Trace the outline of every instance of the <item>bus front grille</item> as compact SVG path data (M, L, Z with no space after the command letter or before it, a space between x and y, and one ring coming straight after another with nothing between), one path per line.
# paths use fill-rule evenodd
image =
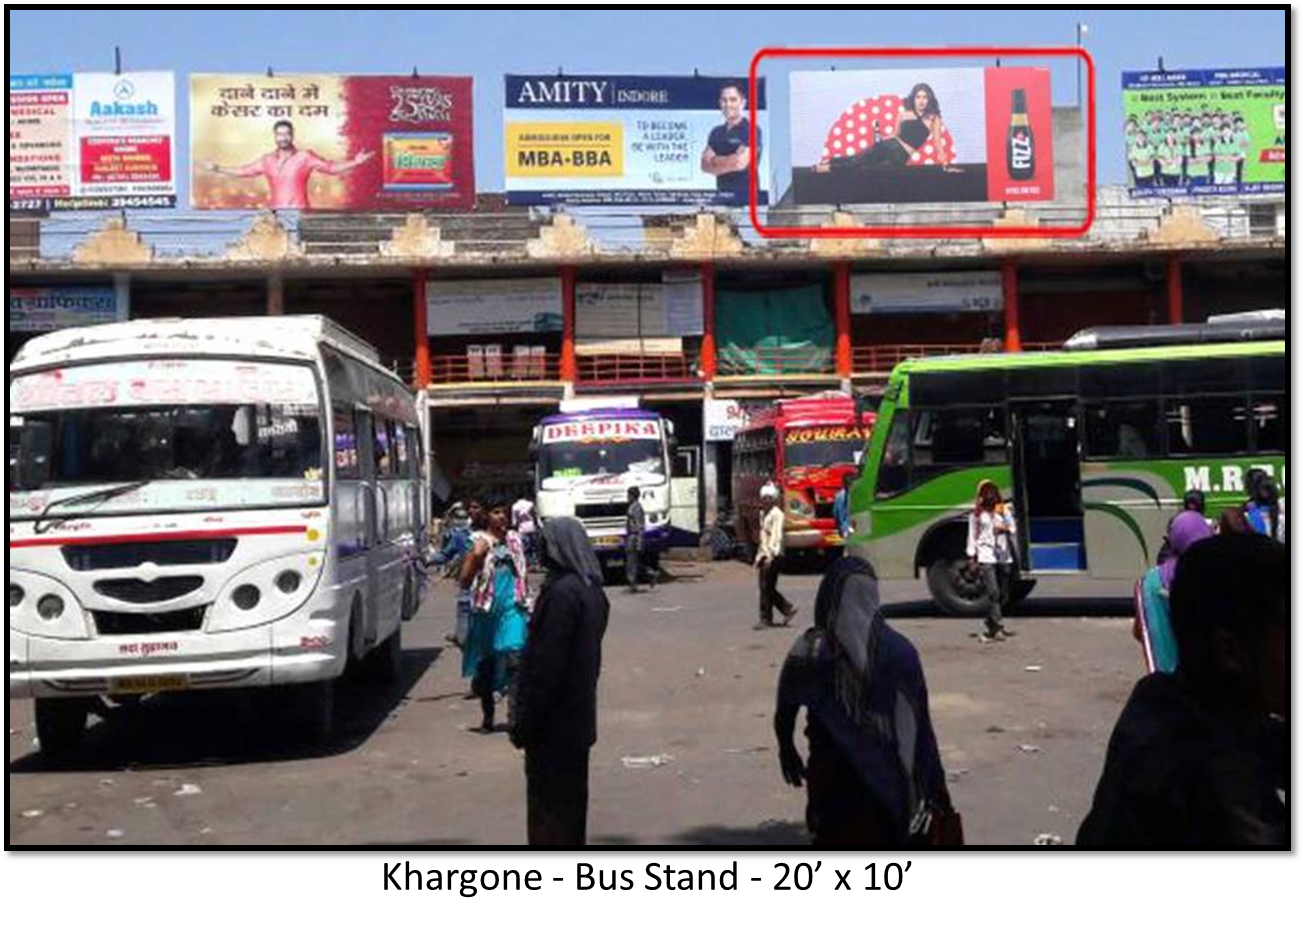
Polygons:
M65 546L61 551L69 567L76 571L136 568L147 562L160 566L179 566L217 564L226 562L234 552L237 542L235 538L220 538L211 540L151 541L135 543L89 544Z
M206 606L199 606L173 611L150 613L140 613L97 610L92 612L97 631L101 636L124 635L143 635L201 630Z
M149 582L134 578L107 579L96 581L93 586L94 590L105 597L132 604L147 604L160 603L182 597L195 591L203 586L204 580L199 576L165 576Z

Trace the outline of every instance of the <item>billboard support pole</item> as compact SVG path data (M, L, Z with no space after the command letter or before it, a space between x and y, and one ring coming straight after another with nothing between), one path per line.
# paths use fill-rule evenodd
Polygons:
M413 271L413 312L414 358L413 384L416 389L424 391L431 384L431 362L428 320L427 285L428 271L422 267Z
M1004 346L1006 352L1022 352L1020 325L1018 293L1018 271L1017 262L1013 259L1008 259L1002 263L1001 270L1005 333Z
M122 58L120 46L114 46L114 73L116 76L120 76L122 72Z

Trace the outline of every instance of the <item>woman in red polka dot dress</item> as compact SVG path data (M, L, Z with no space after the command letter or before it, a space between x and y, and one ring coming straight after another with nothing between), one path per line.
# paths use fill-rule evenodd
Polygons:
M859 102L840 117L828 136L821 161L813 168L818 172L876 165L889 166L942 166L950 170L955 157L953 140L943 121L936 94L926 82L913 87L906 101L902 101L898 109L881 105L889 99L896 101L896 96Z

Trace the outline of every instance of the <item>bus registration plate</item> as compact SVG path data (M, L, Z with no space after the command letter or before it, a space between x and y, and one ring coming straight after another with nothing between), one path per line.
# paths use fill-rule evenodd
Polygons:
M611 549L620 547L622 538L616 535L608 535L591 538L592 545L597 548L606 549Z
M181 674L163 674L157 675L134 676L112 679L110 683L110 694L148 694L161 692L185 690L188 686L188 676Z

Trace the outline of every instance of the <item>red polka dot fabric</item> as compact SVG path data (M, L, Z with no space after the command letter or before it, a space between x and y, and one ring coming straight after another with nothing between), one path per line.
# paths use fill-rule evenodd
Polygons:
M821 160L825 162L862 153L874 145L876 133L879 139L888 139L896 134L899 115L904 101L899 95L887 94L878 97L861 100L845 109L831 127L824 142ZM944 127L940 142L940 150L930 142L911 155L908 166L949 165L955 161L954 141L949 131Z

